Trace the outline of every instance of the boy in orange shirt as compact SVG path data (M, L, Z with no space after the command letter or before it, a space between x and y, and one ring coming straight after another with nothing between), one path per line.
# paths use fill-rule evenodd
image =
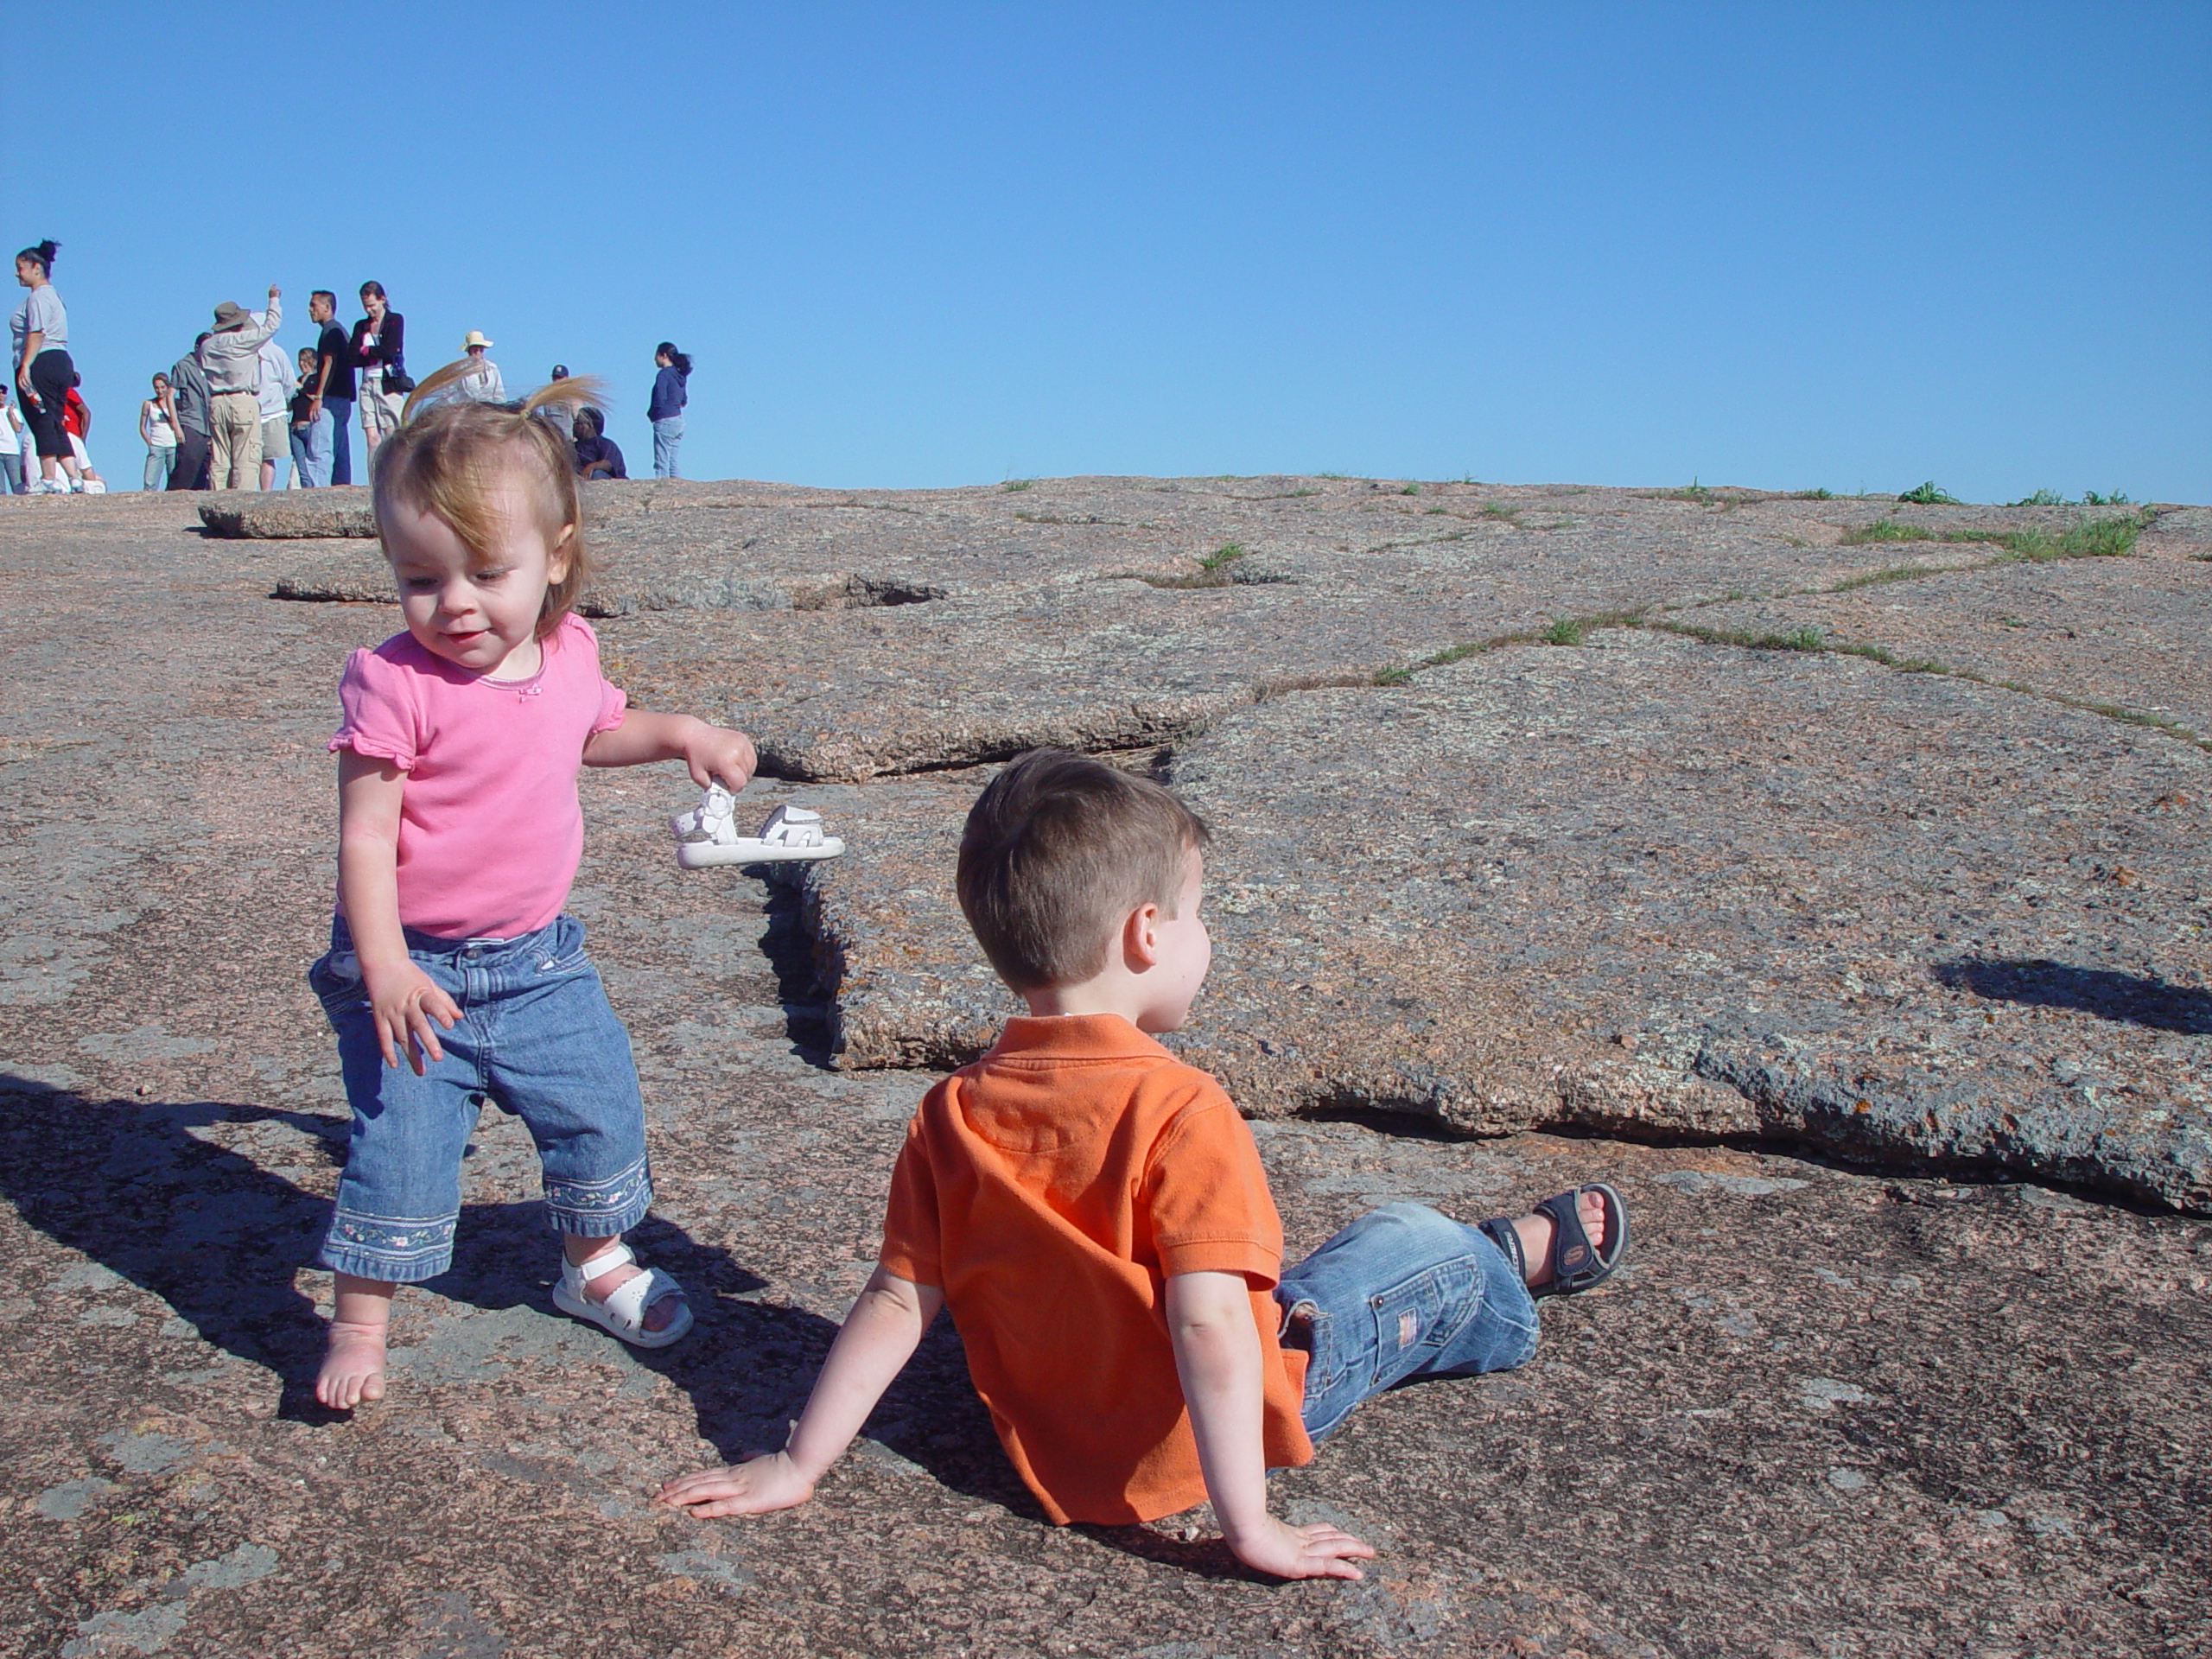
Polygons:
M1535 1296L1589 1288L1615 1270L1628 1243L1625 1211L1612 1188L1594 1184L1545 1201L1532 1215L1467 1226L1419 1205L1395 1204L1361 1219L1284 1274L1281 1226L1250 1132L1214 1079L1178 1060L1147 1034L1178 1029L1209 968L1211 947L1199 914L1206 827L1164 787L1081 756L1039 750L1008 766L970 810L958 859L962 908L996 971L1029 1003L988 1054L930 1091L912 1122L893 1176L879 1265L843 1325L785 1452L670 1481L658 1501L707 1517L797 1506L851 1441L942 1306L952 1307L976 1388L1016 1468L1055 1522L1129 1523L1174 1513L1210 1497L1231 1549L1249 1567L1285 1578L1355 1577L1372 1548L1332 1525L1289 1526L1267 1510L1266 1470L1303 1464L1357 1403L1413 1375L1474 1374L1525 1363L1537 1344Z

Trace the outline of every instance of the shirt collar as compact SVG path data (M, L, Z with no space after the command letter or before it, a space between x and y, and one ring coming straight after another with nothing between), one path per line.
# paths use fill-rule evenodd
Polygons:
M1110 1014L1045 1016L1021 1015L1010 1018L986 1060L1097 1060L1140 1058L1175 1058L1170 1052L1121 1015Z

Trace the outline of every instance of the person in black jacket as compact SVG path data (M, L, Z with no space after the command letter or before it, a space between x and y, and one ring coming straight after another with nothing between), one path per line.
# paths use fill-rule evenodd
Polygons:
M406 392L413 387L405 376L404 359L404 317L389 308L385 289L378 282L365 282L359 292L367 315L356 321L352 330L351 351L357 372L357 397L366 456L372 459L376 445L399 425Z

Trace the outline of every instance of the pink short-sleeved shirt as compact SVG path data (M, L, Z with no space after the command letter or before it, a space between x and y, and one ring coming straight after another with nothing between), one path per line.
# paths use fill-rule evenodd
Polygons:
M546 926L560 915L580 862L583 825L575 782L588 738L622 723L626 699L601 673L595 633L571 615L543 643L542 669L527 681L495 682L444 662L405 632L351 656L340 688L342 723L327 747L389 761L406 773L397 855L400 919L405 926L443 938L508 938Z

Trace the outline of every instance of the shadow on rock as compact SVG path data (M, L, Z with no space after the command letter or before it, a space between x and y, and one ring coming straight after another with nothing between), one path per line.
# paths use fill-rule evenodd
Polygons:
M322 1349L323 1322L294 1277L311 1260L329 1214L329 1200L194 1134L215 1123L280 1122L309 1138L310 1154L342 1162L346 1128L344 1119L237 1103L99 1100L0 1072L0 1191L29 1225L162 1300L212 1344L271 1372L282 1387L278 1415L300 1421L332 1421L311 1393ZM798 1308L744 1299L767 1282L674 1224L652 1216L630 1235L645 1262L664 1268L684 1284L701 1320L696 1335L665 1351L624 1351L636 1364L666 1377L691 1399L702 1433L727 1459L781 1445L837 1332L835 1322ZM950 1318L941 1318L872 1419L868 1439L948 1486L1033 1516L1039 1513L1005 1459L974 1389ZM465 1205L451 1269L419 1287L395 1327L395 1352L418 1335L423 1304L439 1299L493 1313L524 1307L550 1316L561 1336L615 1344L557 1313L550 1300L559 1251L538 1201Z
M2190 1035L2212 1034L2212 991L2178 986L2153 976L2076 967L2045 959L2002 960L1963 959L1936 964L1934 977L1947 987L1967 990L1981 998L2025 1005L2074 1009L2113 1021Z

